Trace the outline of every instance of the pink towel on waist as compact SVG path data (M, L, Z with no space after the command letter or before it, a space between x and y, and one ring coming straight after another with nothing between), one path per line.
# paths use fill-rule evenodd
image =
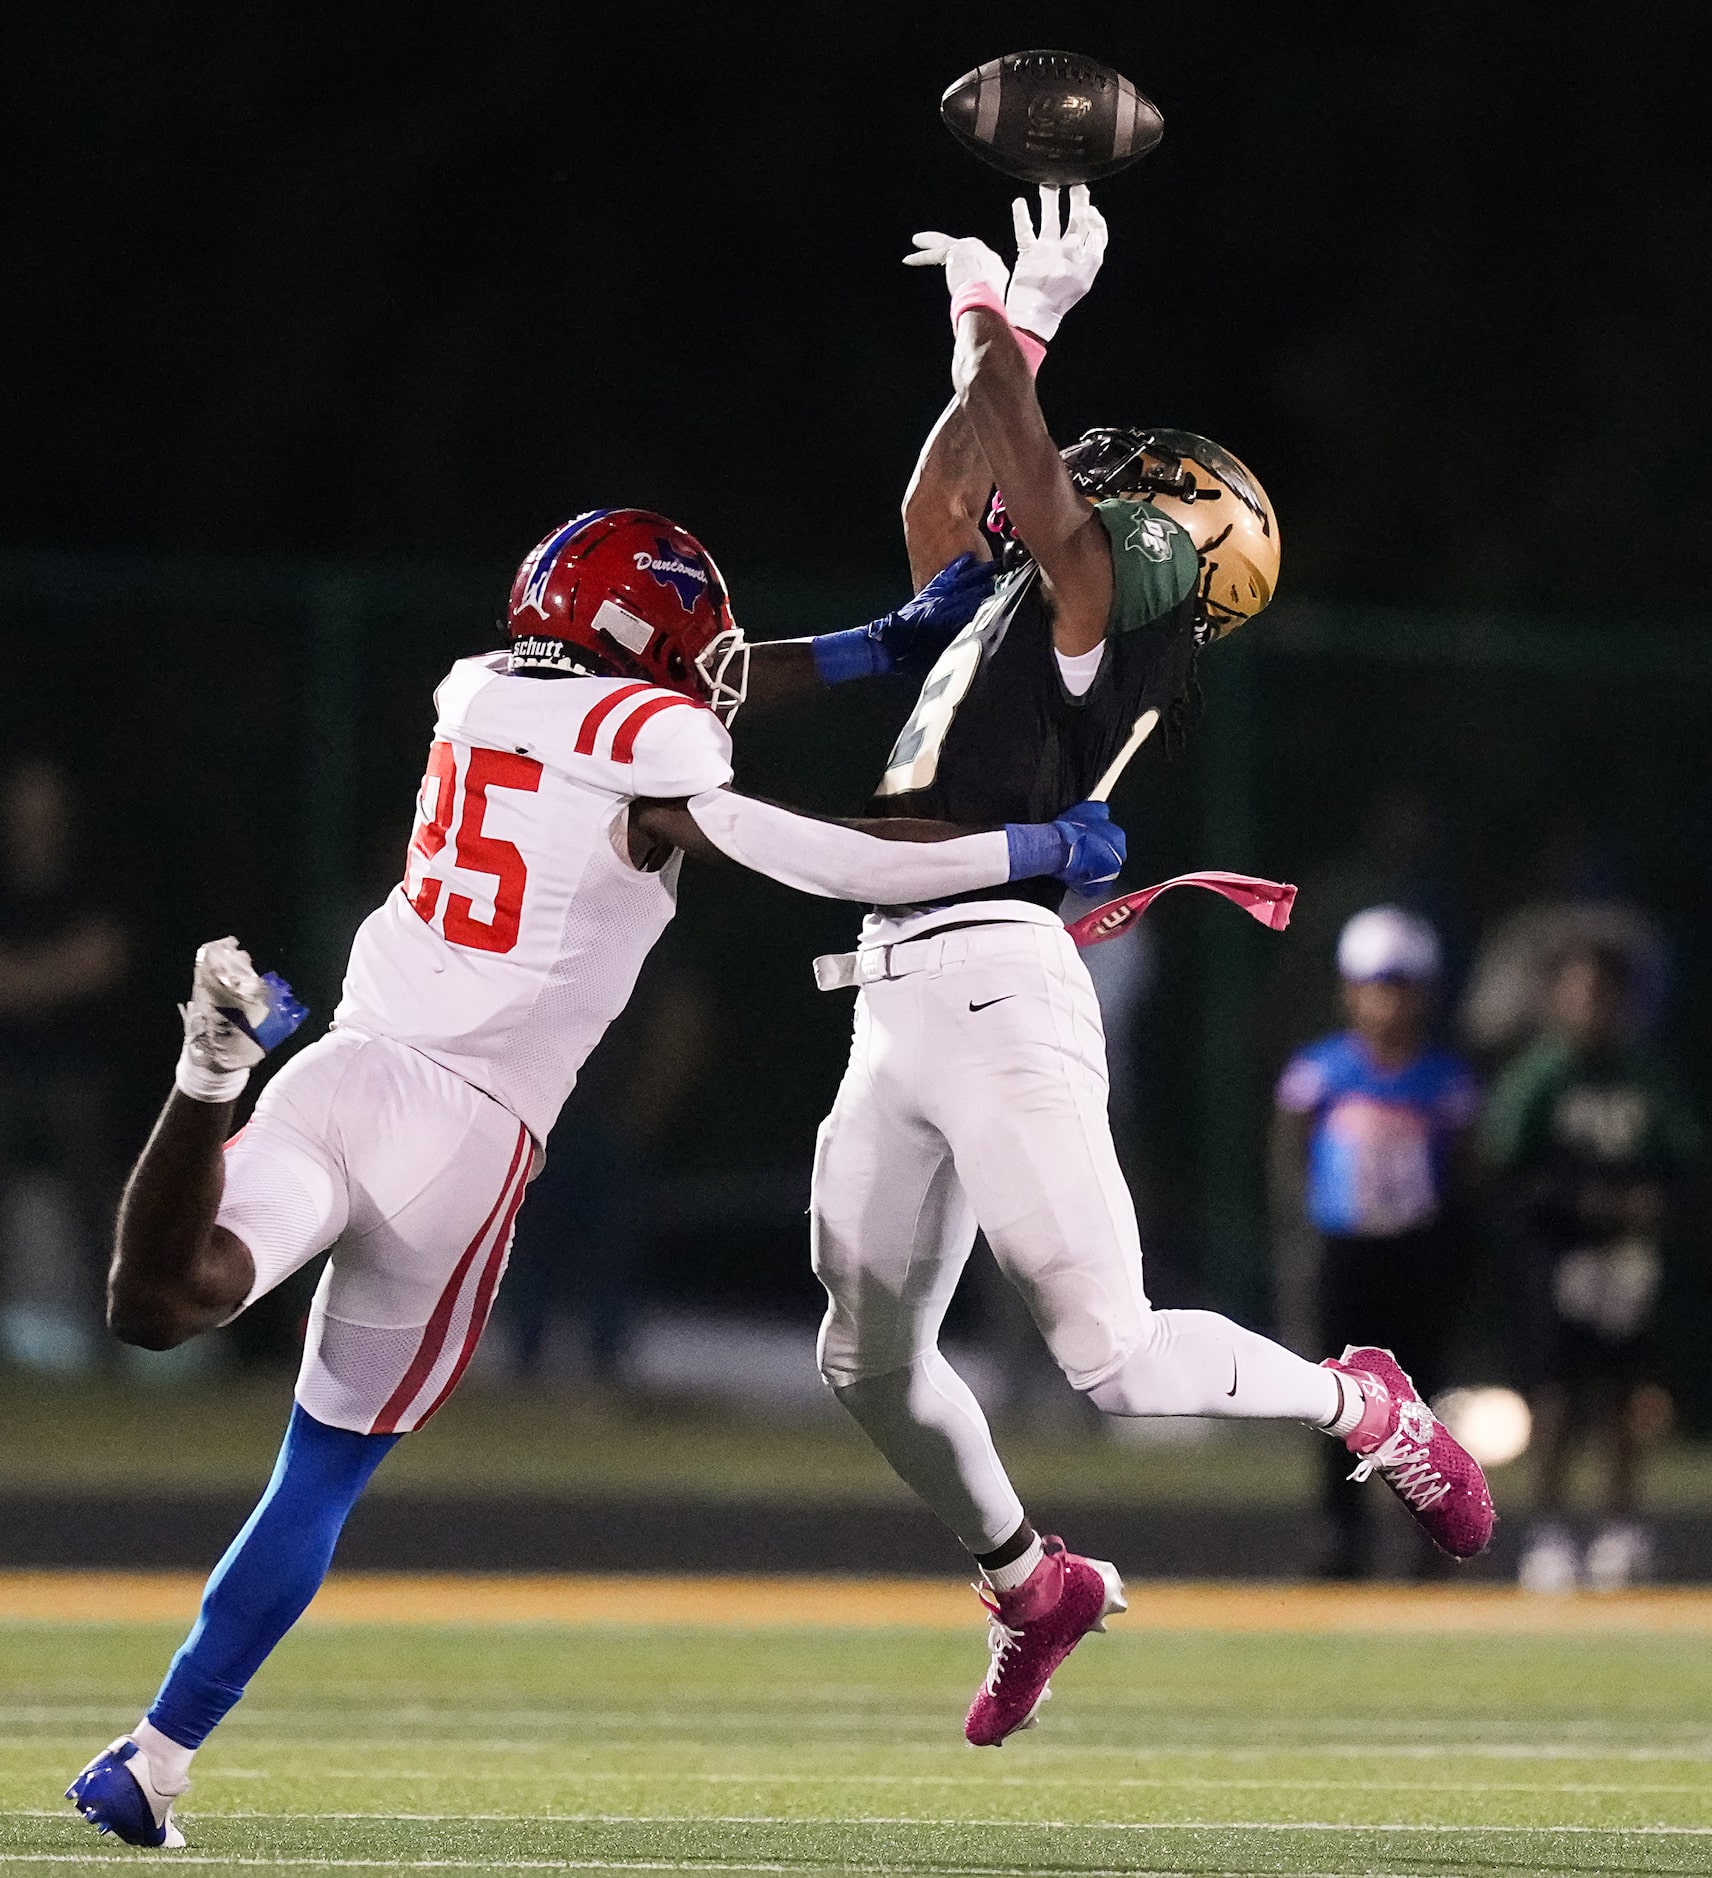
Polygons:
M1281 931L1288 926L1297 890L1294 885L1228 872L1206 871L1185 874L1106 903L1068 925L1067 930L1079 948L1101 943L1124 932L1159 895L1176 887L1193 886L1219 894L1271 929Z

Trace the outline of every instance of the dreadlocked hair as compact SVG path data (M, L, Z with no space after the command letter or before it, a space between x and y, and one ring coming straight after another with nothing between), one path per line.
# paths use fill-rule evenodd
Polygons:
M1205 703L1199 672L1203 643L1198 630L1179 632L1161 653L1156 675L1156 696L1161 698L1161 724L1168 761L1180 757L1186 747L1189 731L1200 719Z

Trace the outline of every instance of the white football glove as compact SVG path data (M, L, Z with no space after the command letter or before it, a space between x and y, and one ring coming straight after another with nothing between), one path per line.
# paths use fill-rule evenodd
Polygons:
M1108 236L1106 221L1092 202L1086 184L1071 187L1069 217L1060 234L1058 189L1040 188L1040 227L1037 235L1024 197L1012 202L1018 254L1010 281L1006 311L1012 325L1048 342L1054 337L1063 315L1089 291L1102 263Z
M954 238L938 232L928 231L915 234L912 239L918 252L904 257L904 264L911 266L941 266L945 268L948 291L953 298L966 286L983 283L990 287L1002 302L1010 279L1008 269L999 255L978 238Z

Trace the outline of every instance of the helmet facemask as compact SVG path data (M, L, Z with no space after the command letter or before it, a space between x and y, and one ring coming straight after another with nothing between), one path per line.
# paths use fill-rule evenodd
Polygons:
M751 647L736 624L728 624L711 639L694 661L694 669L705 690L707 704L728 727L746 698Z

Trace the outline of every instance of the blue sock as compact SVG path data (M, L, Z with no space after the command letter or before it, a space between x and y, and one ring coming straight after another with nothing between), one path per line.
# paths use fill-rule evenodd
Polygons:
M208 1580L196 1626L175 1656L147 1720L185 1748L196 1749L241 1696L260 1665L309 1604L325 1577L345 1520L372 1473L399 1436L358 1434L326 1426L295 1405L273 1474L262 1499Z

